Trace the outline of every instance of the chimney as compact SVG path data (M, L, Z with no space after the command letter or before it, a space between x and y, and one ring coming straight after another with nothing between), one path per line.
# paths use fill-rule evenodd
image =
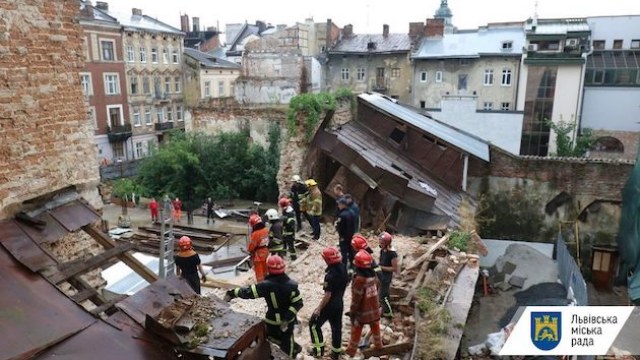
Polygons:
M332 45L333 40L332 37L332 28L333 28L331 19L327 19L326 24L326 28L325 51L327 51L328 52Z
M384 24L383 27L383 37L388 37L389 33L389 26L388 24Z
M343 38L353 37L353 25L351 24L347 24L349 25L345 25L342 30L342 34Z
M109 7L107 2L99 1L97 1L95 7L98 9L105 11L109 11Z
M259 35L267 29L267 24L263 21L256 21L255 25L259 28L258 29Z
M425 32L425 27L424 23L420 22L410 22L409 25L409 35L411 39L414 39L418 37L423 35Z
M433 18L435 19L427 19L426 24L425 31L425 35L428 37L442 37L444 33L444 28L445 24L444 19L439 18L437 19Z
M190 29L189 22L189 16L186 14L180 16L181 26L181 31L187 33L185 32L189 32L189 27Z
M142 10L137 8L132 8L132 15L142 16Z
M194 17L192 18L193 28L193 32L199 32L200 28L199 19L199 17Z

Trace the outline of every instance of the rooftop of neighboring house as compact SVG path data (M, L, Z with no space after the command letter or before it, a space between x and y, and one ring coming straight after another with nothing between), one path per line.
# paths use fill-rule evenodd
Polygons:
M586 18L565 18L563 19L528 19L525 24L525 30L527 34L544 35L565 35L569 33L586 33L591 32Z
M194 49L188 48L184 48L184 54L200 62L202 67L211 68L218 68L239 69L240 65L220 58L207 53L204 53Z
M246 23L241 25L239 24L227 24L227 40L230 41L226 44L227 48L227 51L233 52L242 50L243 40L252 35L256 36L260 36L266 32L270 33L270 29L273 29L273 27L268 25L264 22L260 21L256 21L256 24L254 25Z
M422 40L419 48L412 57L417 59L440 58L476 58L482 56L520 56L525 42L525 35L522 23L516 23L505 25L491 25L480 28L476 30L464 30L451 34L445 34L441 37L426 38Z
M80 4L80 21L88 21L95 22L107 25L119 26L118 20L114 17L109 15L107 12L100 9L92 5L88 2L82 1Z
M122 14L109 12L109 15L118 19L125 31L130 30L141 30L156 33L164 33L173 34L179 36L185 36L185 33L174 27L163 22L146 15L144 15L140 9L132 9L132 14Z
M329 50L329 54L344 53L354 53L358 54L367 53L386 53L407 52L411 50L411 40L408 34L389 34L385 36L382 34L353 34L350 36L344 36L333 48Z

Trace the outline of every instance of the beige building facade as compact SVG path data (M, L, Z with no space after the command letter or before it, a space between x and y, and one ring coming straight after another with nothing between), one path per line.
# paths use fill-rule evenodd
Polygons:
M185 83L184 100L189 107L198 105L201 101L205 101L209 99L220 98L234 97L235 89L235 82L241 73L241 66L233 62L227 61L199 51L194 49L184 49L185 56L183 61L184 65Z

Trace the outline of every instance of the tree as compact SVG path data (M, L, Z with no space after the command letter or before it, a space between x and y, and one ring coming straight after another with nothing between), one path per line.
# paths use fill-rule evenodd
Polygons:
M556 123L547 119L547 123L556 134L556 153L550 155L564 157L583 157L591 148L593 146L594 140L590 129L582 129L581 134L578 134L575 140L571 136L574 132L576 125L574 122L566 122L562 120Z

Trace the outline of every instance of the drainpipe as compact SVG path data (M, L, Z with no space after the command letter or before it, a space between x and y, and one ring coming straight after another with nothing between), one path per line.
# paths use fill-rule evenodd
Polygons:
M462 184L462 190L466 192L467 188L468 168L468 162L469 158L468 154L465 154L464 157L463 177Z
M585 77L587 58L593 53L593 49L590 49L587 53L583 53L581 56L584 60L584 64L581 69L581 76L579 82L579 86L578 90L580 95L577 103L576 110L576 117L575 121L576 127L574 132L572 140L575 146L577 140L577 136L578 132L581 128L581 122L583 106L584 96L584 89ZM578 111L580 111L580 115L578 115Z

